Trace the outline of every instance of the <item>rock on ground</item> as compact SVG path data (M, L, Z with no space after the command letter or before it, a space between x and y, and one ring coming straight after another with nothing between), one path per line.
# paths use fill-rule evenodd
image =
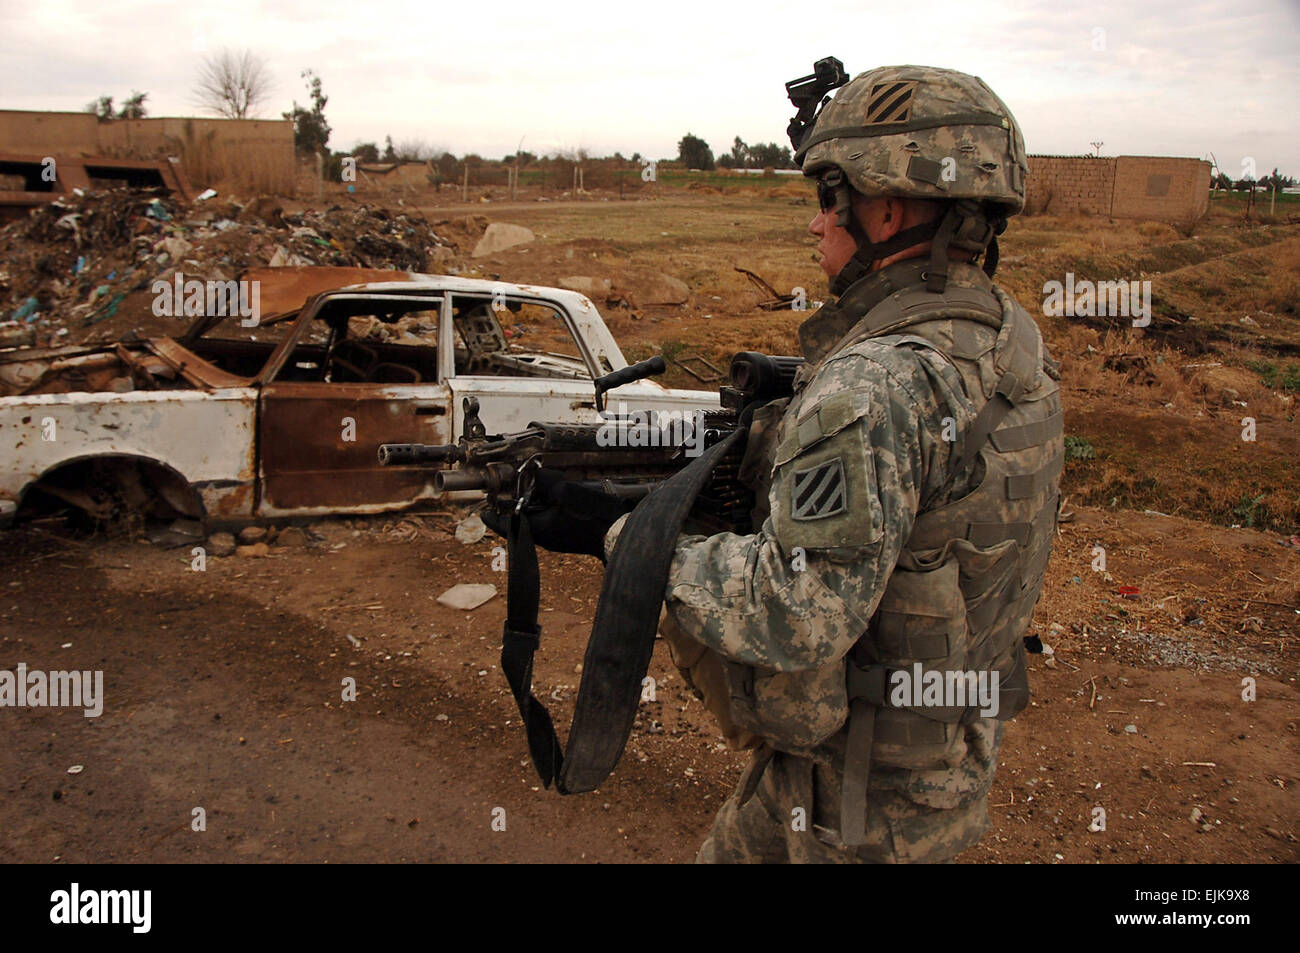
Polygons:
M281 546L298 547L306 546L309 541L309 537L306 531L299 527L293 525L282 530L277 536L276 543Z
M212 555L220 557L226 557L234 554L236 547L235 537L229 532L218 532L208 537L207 544L208 552Z
M497 591L495 585L489 584L458 584L447 590L437 597L437 603L455 609L472 610L482 605L495 596Z
M612 282L608 279L600 279L587 276L567 276L559 278L557 283L559 287L581 293L593 298L607 296L612 290Z
M536 239L532 230L522 226L503 223L491 223L473 250L473 257L485 257L514 246L531 242Z

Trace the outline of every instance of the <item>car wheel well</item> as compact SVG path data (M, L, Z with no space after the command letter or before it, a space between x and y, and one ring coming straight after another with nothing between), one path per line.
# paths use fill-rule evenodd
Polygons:
M123 522L164 523L180 519L204 521L205 513L201 497L185 477L172 467L151 458L129 455L97 455L64 461L47 470L27 487L16 515L17 521L71 510L97 526Z

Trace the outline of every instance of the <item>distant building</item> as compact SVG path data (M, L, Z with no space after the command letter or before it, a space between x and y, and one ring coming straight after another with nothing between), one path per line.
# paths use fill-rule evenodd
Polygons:
M1202 218L1208 211L1211 163L1201 159L1174 157L1131 156L1109 157L1029 155L1026 213L1081 214L1175 222Z
M176 158L189 182L199 189L224 182L237 182L244 190L268 192L292 192L296 173L292 124L289 120L231 119L169 117L100 121L92 113L0 110L0 152L85 158L98 157L144 160Z
M357 163L358 181L374 186L392 188L426 188L438 178L439 174L431 160L405 160L391 163Z

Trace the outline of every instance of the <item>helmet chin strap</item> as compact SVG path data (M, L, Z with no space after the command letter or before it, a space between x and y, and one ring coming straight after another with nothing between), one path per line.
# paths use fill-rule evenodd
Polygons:
M904 229L883 242L870 242L859 224L854 217L847 227L858 243L857 251L830 282L830 292L839 297L851 286L871 273L876 262L934 237L940 230L940 222L923 223Z
M976 202L964 199L954 202L940 219L905 228L883 242L871 242L860 223L852 213L848 185L841 180L827 183L836 188L837 198L836 206L837 220L857 241L857 251L830 282L830 292L838 297L857 281L871 273L876 263L900 251L931 240L930 265L926 274L926 291L942 294L946 287L950 247L970 253L975 259L984 254L983 269L990 277L994 276L999 256L996 237L1007 227L1005 218L989 220Z
M999 255L996 238L1006 227L1006 219L1000 218L990 219L977 202L969 199L962 199L953 203L942 218L931 248L930 265L927 271L926 290L935 293L940 293L946 288L949 249L954 248L970 254L972 262L984 255L983 269L990 278L994 275Z

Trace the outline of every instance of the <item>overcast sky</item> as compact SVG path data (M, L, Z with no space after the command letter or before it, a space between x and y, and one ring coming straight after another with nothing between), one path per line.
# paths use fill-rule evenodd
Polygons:
M195 115L191 92L203 53L226 47L264 56L276 80L275 98L259 115L269 119L308 97L299 73L310 66L323 80L334 150L365 141L420 139L449 151L499 157L522 147L535 153L584 147L594 154L676 156L676 140L690 130L724 153L736 134L748 142L781 141L792 110L784 96L783 82L809 71L813 59L835 54L853 75L874 66L907 63L950 67L979 75L1006 101L1022 125L1030 152L1078 154L1103 141L1102 154L1214 156L1227 173L1238 178L1248 157L1263 175L1275 167L1300 178L1300 0L1145 0L1094 4L1059 0L907 0L901 3L681 2L674 0L610 0L572 3L511 0L465 3L310 0L229 0L185 5L151 0L0 0L0 108L78 110L98 96L147 91L150 115Z

